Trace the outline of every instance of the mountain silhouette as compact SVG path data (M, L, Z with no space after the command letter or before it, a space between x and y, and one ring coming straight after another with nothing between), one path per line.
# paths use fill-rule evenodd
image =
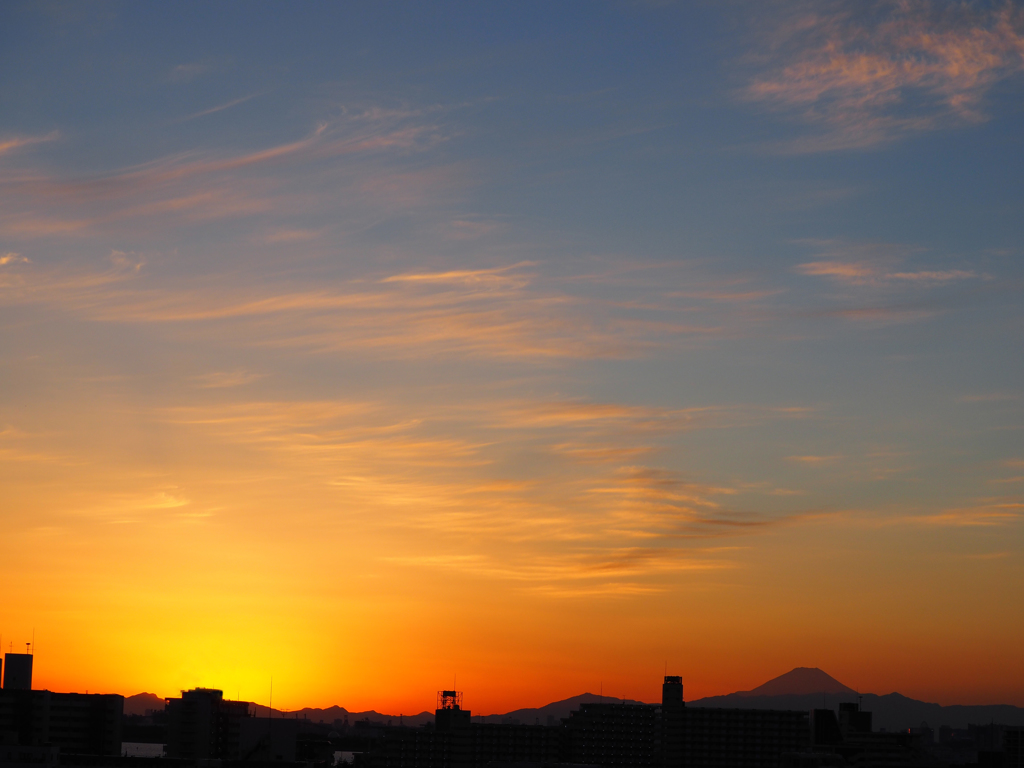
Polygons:
M124 698L124 715L136 715L143 716L152 711L163 711L165 707L165 702L163 698L151 693L141 693Z
M688 707L768 709L773 710L809 710L817 708L836 709L841 702L859 702L862 710L872 713L874 730L900 731L926 723L935 730L943 725L955 728L965 728L970 724L998 723L1017 726L1024 725L1024 708L1008 705L953 705L947 706L915 700L895 692L883 695L859 694L818 668L796 668L752 690L688 701Z
M859 702L862 710L873 714L873 730L900 731L926 723L935 730L944 725L954 728L965 728L970 724L998 723L1015 726L1024 726L1024 708L1008 705L942 705L915 700L897 693L883 695L840 693L787 694L772 696L752 696L746 691L727 695L710 697L686 702L687 707L766 709L773 710L809 710L823 707L834 710L843 702Z
M822 707L836 709L839 703L860 701L863 711L873 712L873 726L877 730L899 731L925 723L936 729L944 725L956 728L966 728L968 724L999 723L1024 727L1024 708L1008 705L942 705L914 700L896 692L883 695L860 694L819 669L799 667L751 690L687 701L687 707L806 710ZM583 703L641 703L636 701L585 693L539 707L518 709L504 714L475 715L472 722L489 723L519 722L524 725L558 723ZM347 719L350 724L367 720L374 724L420 726L434 721L434 713L426 711L411 715L382 714L375 711L352 712L336 705L328 708L306 708L288 712L273 710L273 718L294 718L329 724ZM125 698L125 714L145 714L147 710L163 710L165 700L149 692ZM254 715L265 718L270 713L265 705L255 705Z
M738 692L731 695L740 696L767 696L821 694L857 694L854 690L844 685L820 669L814 668L798 667L759 686L753 690Z
M434 713L426 711L415 714L391 714L379 713L373 710L353 712L337 705L326 708L303 708L298 710L284 711L275 709L271 710L264 705L256 704L253 709L253 714L257 717L267 717L272 714L273 718L308 720L314 723L332 724L336 721L343 721L347 719L350 725L354 725L357 721L368 721L375 725L402 725L415 727L434 722Z
M518 722L529 725L537 724L546 725L550 722L557 724L561 718L568 718L571 712L579 709L581 703L627 703L631 704L642 703L632 700L622 699L589 693L585 693L580 695L548 704L537 708L525 708L516 710L503 714L496 714L471 717L473 722L488 723Z

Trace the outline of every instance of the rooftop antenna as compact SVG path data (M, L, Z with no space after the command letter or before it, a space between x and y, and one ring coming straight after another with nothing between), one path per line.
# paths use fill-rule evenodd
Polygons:
M272 753L273 749L273 745L271 732L272 716L272 687L273 679L271 674L270 681L270 696L268 706L268 726L267 741L268 753Z

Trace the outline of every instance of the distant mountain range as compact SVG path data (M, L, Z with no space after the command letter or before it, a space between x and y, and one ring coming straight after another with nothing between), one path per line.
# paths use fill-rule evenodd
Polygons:
M873 713L874 730L903 730L926 723L934 729L944 726L964 728L969 724L999 723L1024 726L1024 708L1008 705L943 706L914 700L897 693L884 695L860 694L817 668L797 668L752 690L688 701L690 707L808 710L822 707L836 709L839 703L860 701L862 709ZM523 708L508 713L473 717L473 722L490 723L514 722L545 725L565 718L582 703L640 703L633 701L586 693L536 708ZM388 715L373 711L351 712L340 706L333 706L325 709L309 708L287 712L273 710L273 717L306 719L329 724L347 719L350 724L363 719L384 724L418 726L434 720L433 712L426 711L413 715ZM164 700L153 694L143 693L125 698L125 714L146 714L147 710L163 709ZM269 711L266 706L256 705L256 716L266 717Z
M336 721L348 721L350 725L361 720L368 720L373 723L396 725L419 726L434 722L434 712L425 711L410 715L399 714L395 715L379 713L373 710L357 712L349 711L342 707L336 705L325 709L317 708L305 708L298 710L284 712L277 710L273 710L273 717L278 718L307 719L315 723L332 724ZM262 705L256 705L254 714L258 717L268 717L269 709Z
M529 725L538 724L544 725L558 723L559 719L569 717L570 712L578 710L581 703L628 703L632 704L641 703L637 701L586 693L549 704L538 708L528 708L520 709L504 714L498 714L472 717L473 722L490 723L516 722Z
M968 724L1001 723L1011 725L1024 725L1024 708L1008 705L946 706L918 701L896 693L884 695L860 694L817 668L797 668L752 690L688 701L686 706L697 707L808 710L816 708L836 709L841 702L860 702L862 710L873 713L873 726L875 730L896 731L927 724L935 730L944 725L956 728L966 728Z
M153 711L162 711L165 706L165 701L163 698L151 693L142 693L125 697L123 713L126 715L134 715L143 716L148 714Z
M418 726L434 721L434 713L425 711L415 715L392 715L379 713L375 711L351 712L340 706L333 706L325 709L317 708L305 708L294 711L273 710L273 718L307 719L313 722L331 724L337 720L343 722L347 719L350 724L360 720L369 720L375 723ZM142 693L125 697L124 714L145 716L153 711L160 711L164 709L165 703L164 699L151 693ZM271 710L266 706L257 704L253 710L256 717L267 717Z

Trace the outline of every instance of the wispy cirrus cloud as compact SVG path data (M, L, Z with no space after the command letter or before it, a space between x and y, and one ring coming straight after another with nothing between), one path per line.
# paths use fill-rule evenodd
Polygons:
M765 71L753 78L742 95L801 121L813 129L809 135L778 148L790 152L813 152L876 147L919 132L986 121L985 96L998 81L1024 73L1024 9L1012 2L989 4L948 3L931 0L908 0L896 3L870 3L853 6L842 3L804 4L774 23L761 59Z
M444 237L449 240L458 241L464 241L475 240L494 233L500 229L502 225L499 221L461 218L449 221L441 227Z
M67 465L75 462L68 453L50 449L46 444L43 435L24 431L10 424L5 424L0 429L0 462L23 463L46 465L62 464Z
M343 188L351 188L350 199L378 209L414 206L436 198L438 191L451 183L444 168L399 169L378 165L371 169L357 165L361 160L384 153L406 154L425 150L444 139L444 133L434 125L377 124L351 118L332 125L322 121L304 138L253 151L237 153L190 152L107 173L79 178L59 178L43 172L0 173L0 199L5 212L0 218L0 234L24 240L119 234L140 228L148 234L189 223L201 223L220 219L308 213L325 208ZM313 190L326 186L332 191L330 200ZM279 232L296 228L281 226Z
M208 63L200 62L189 62L176 65L170 71L167 76L170 81L176 83L188 82L212 70L212 66Z
M40 136L24 136L0 137L0 156L28 146L57 140L60 136L59 131L51 131L50 133Z
M47 304L103 322L173 325L188 333L188 327L201 325L221 337L231 337L248 346L302 349L320 354L352 349L383 357L421 357L441 354L498 358L577 359L636 357L686 338L712 336L721 332L717 326L680 322L672 316L652 321L645 306L638 309L597 298L566 293L544 283L528 262L493 268L402 273L370 279L336 281L327 287L238 285L233 281L203 281L204 287L154 288L138 276L139 264L118 265L101 273L23 269L0 282L0 301L11 304Z
M261 242L274 244L281 243L301 243L315 240L321 236L323 230L289 228L277 229L258 237Z
M843 459L842 455L794 455L786 457L787 460L799 464L810 466L816 466L833 464Z
M837 240L806 240L801 242L815 249L819 253L816 259L795 265L794 271L803 275L826 278L853 286L918 285L926 287L973 279L985 279L984 275L973 270L957 269L928 269L908 270L899 266L923 255L923 250L902 244L884 243L860 243Z
M391 556L382 558L387 564L405 567L456 571L478 577L512 582L529 591L556 598L589 597L615 597L657 593L668 589L670 585L658 579L684 573L712 572L738 568L735 548L708 548L685 551L662 547L620 547L607 550L593 549L559 555L543 554L506 560L483 554L467 555L452 554L438 555Z
M234 370L232 371L218 371L193 377L196 386L205 389L218 389L240 387L254 382L264 377L265 374L242 370Z
M180 120L183 122L188 121L226 110L246 102L260 95L259 93L254 93L228 101L210 108L190 114Z
M439 272L403 273L383 278L380 283L419 283L482 286L493 286L498 288L521 287L525 285L530 276L521 272L521 268L536 266L536 262L518 262L520 263L490 269L458 270Z
M985 403L1008 402L1019 400L1021 396L1017 393L1003 392L995 392L991 393L966 395L959 397L960 402L973 403Z
M794 265L792 269L795 274L821 279L832 290L821 297L828 299L828 306L810 312L813 316L839 318L869 324L914 323L951 309L960 284L992 280L988 273L947 264L935 265L936 258L923 249L897 243L855 242L840 240L804 240L799 243L815 249L814 258Z
M884 281L904 281L921 284L938 284L969 279L976 279L981 276L972 270L925 270L914 272L885 272L874 265L863 263L847 263L835 261L816 261L800 264L795 268L798 273L812 276L827 277L854 284L878 283Z
M918 516L908 519L912 522L925 525L963 527L987 527L1005 525L1018 522L1024 520L1024 503L1006 501L981 504L972 507L949 509L935 514Z
M580 439L576 424L522 423L514 427L492 422L488 415L503 404L483 399L460 406L419 411L414 405L383 401L254 401L166 408L158 415L162 425L179 430L189 446L218 445L217 453L244 451L247 467L269 476L292 477L307 490L344 500L344 508L357 516L372 508L374 514L360 524L416 532L418 541L431 541L433 551L451 549L452 555L396 553L388 562L417 567L454 569L558 592L572 582L585 582L585 591L614 591L632 584L660 590L659 580L675 578L679 573L736 567L731 553L712 551L699 542L752 534L799 518L791 514L773 515L733 509L725 502L737 493L732 487L703 485L673 470L638 464L645 444L611 404L595 404L590 419L603 422L602 444L623 449L597 463L564 449L567 439ZM565 458L552 473L524 478L503 454L521 455L526 452ZM521 410L551 411L550 401L534 409L520 402ZM566 403L570 410L580 411L584 403Z

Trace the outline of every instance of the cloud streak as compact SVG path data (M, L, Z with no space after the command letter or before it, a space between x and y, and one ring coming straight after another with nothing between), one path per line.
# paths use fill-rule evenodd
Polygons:
M211 108L196 112L182 118L182 122L193 120L197 118L223 111L246 102L260 95L259 93L254 93L238 98L229 101Z
M41 136L17 136L5 138L0 138L0 156L13 152L24 147L57 140L60 136L59 131L53 131L48 134Z
M248 288L223 284L202 288L163 289L147 288L138 264L120 265L101 273L22 269L0 280L0 302L11 304L46 304L102 322L173 325L185 332L198 323L254 346L296 348L318 353L355 350L386 357L420 357L439 354L499 358L570 359L633 358L691 337L719 335L718 327L643 317L646 311L546 288L527 262L489 269L404 273L381 278L342 281L329 288L300 287L274 292L261 285Z
M753 78L742 94L745 98L796 118L815 129L814 133L780 147L790 152L814 152L878 147L914 133L987 121L985 95L999 80L1020 76L1024 68L1024 9L1009 2L994 5L945 3L928 0L907 0L898 3L842 4L816 4L799 7L775 27L763 58L767 70Z
M936 514L919 516L912 519L914 523L936 526L967 527L987 527L1008 525L1024 520L1024 503L1006 501L989 503L974 507L951 509Z
M691 427L684 420L662 425L653 435L644 424L656 414L610 403L564 402L569 419L493 421L492 412L552 414L557 403L520 401L512 407L482 399L455 407L431 407L424 412L407 403L360 400L281 401L255 400L165 408L156 415L161 430L173 429L183 443L213 455L245 456L244 470L216 467L218 487L231 489L234 476L246 499L261 477L288 478L329 509L342 509L344 519L363 528L415 534L417 545L411 553L398 548L390 561L412 567L453 568L482 576L522 583L524 588L554 594L567 590L600 593L632 590L638 584L655 591L682 574L735 568L730 555L710 551L700 542L754 534L797 519L792 513L774 515L733 509L725 502L737 494L735 488L698 483L675 471L637 462L639 457L651 458L659 443ZM550 471L523 478L515 457L528 453L557 460ZM599 462L565 448L568 442L610 449ZM452 557L422 554L427 541L429 551L452 551Z
M149 235L161 227L168 229L184 223L202 223L220 219L308 213L311 208L322 212L344 188L351 188L350 198L363 205L414 206L434 198L447 182L444 168L416 168L402 171L379 165L371 170L359 164L371 156L407 154L422 151L445 138L436 126L370 122L351 118L332 125L322 121L304 138L253 151L230 154L188 152L116 171L79 178L55 178L43 172L0 173L0 234L24 240L44 238L78 238L115 233L121 236L134 227ZM12 149L38 139L10 139L5 146ZM319 194L322 187L329 187L332 196Z

